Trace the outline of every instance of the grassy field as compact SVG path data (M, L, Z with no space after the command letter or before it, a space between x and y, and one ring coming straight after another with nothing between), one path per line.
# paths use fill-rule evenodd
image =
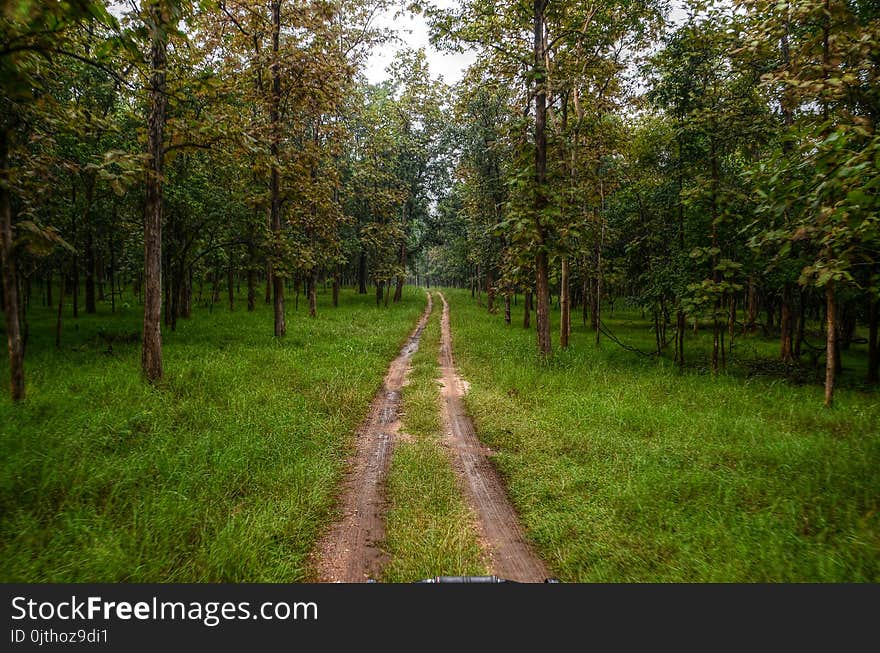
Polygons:
M770 374L753 376L748 361L755 356L774 356L777 343L757 338L739 341L734 350L738 362L715 380L705 373L711 335L706 329L686 341L691 367L682 374L667 360L633 354L605 339L597 348L592 332L575 327L571 349L557 353L547 367L536 361L534 332L521 329L521 310L515 310L513 326L505 326L501 314L489 318L464 291L450 291L451 319L457 365L472 387L466 400L482 440L500 453L495 458L532 541L562 581L880 581L880 394L859 390L858 376L845 376L833 410L822 409L822 387L810 384L796 385ZM622 341L650 351L654 338L637 313L617 312L607 323ZM854 353L844 358L844 366L858 369Z
M289 301L289 334L282 340L273 339L271 309L263 305L249 315L241 302L232 315L221 303L212 312L201 308L174 333L164 330L166 379L154 389L139 377L140 308L132 304L113 316L103 304L98 315L66 320L62 348L54 349L53 310L33 309L26 363L28 398L22 406L12 406L8 398L8 368L4 360L0 381L0 467L0 578L4 581L127 581L150 582L219 581L302 581L310 576L308 555L323 526L327 524L349 446L388 365L424 307L424 292L408 288L402 304L376 309L373 296L344 292L338 309L331 308L328 295L319 295L319 318L310 321L301 302L298 314Z
M443 305L435 294L432 315L422 335L419 351L413 356L409 383L402 392L403 434L396 446L388 479L388 497L390 508L387 518L385 547L392 557L385 571L384 580L388 582L408 582L440 575L477 575L487 573L475 532L474 519L461 494L449 454L442 443L443 430L440 417L438 380L440 376L438 357L440 341L440 317Z

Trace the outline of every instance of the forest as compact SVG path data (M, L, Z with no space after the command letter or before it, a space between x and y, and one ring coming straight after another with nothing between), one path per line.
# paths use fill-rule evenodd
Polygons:
M421 0L12 0L0 12L0 300L8 363L1 372L0 580L9 581L200 581L409 580L447 574L491 574L572 581L880 581L880 135L880 6L872 0L467 0L435 4ZM381 16L416 17L429 28L431 48L412 48ZM473 54L473 61L453 83L431 73L435 54ZM359 463L388 437L393 442L378 478L369 477ZM381 83L367 80L366 65L378 50L395 53ZM373 515L383 537L363 544L366 524L345 522L351 513ZM478 449L488 477L468 478L469 450ZM505 568L494 539L522 544Z

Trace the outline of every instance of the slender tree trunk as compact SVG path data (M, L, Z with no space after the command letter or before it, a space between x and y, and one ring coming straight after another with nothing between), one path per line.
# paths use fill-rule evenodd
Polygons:
M547 71L545 67L546 42L545 37L545 12L548 0L533 0L533 15L535 98L535 215L537 226L537 236L535 261L536 333L539 353L546 358L552 353L550 318L549 262L545 232L544 215L547 206L546 187L547 142L546 128L547 108Z
M57 309L55 336L55 343L56 349L60 348L61 340L62 326L63 308L66 284L62 282L59 289L59 299ZM63 271L59 270L61 273L62 281L64 277Z
M758 317L758 297L757 288L753 277L749 277L748 284L747 313L747 317L744 326L744 332L755 333Z
M493 271L491 266L488 266L486 274L487 296L487 309L490 314L496 313L497 309L495 305L496 292L495 287L495 283Z
M212 305L219 302L220 296L220 286L221 266L219 258L217 258L215 264L212 276L212 296L211 303Z
M835 290L833 281L829 281L826 286L826 330L827 334L826 351L826 369L824 405L830 408L833 404L833 395L835 379L836 365L836 345L837 335Z
M176 270L172 264L171 256L167 256L163 264L163 271L165 274L164 293L164 297L163 301L165 324L171 326L172 331L176 330L176 320L179 308L178 305L179 292L177 292L178 281L175 274Z
M166 55L167 33L160 3L154 1L149 8L151 27L151 42L150 113L148 121L148 147L150 159L146 183L146 207L144 223L144 313L141 360L143 375L152 382L162 379L163 373L161 330L162 292L162 213L163 209L162 182L164 151L164 133L167 97L165 92L166 76Z
M377 281L375 284L376 288L376 306L379 307L382 305L383 291L382 282Z
M548 256L545 251L540 251L536 258L536 287L535 292L537 296L536 301L536 330L539 353L546 358L552 353L552 347L550 335L550 300L549 277L549 265Z
M334 271L332 287L332 303L333 307L338 307L339 303L340 279L340 272L339 265L337 264Z
M272 60L271 67L272 85L269 116L271 135L270 151L272 159L270 182L270 217L275 261L280 261L282 253L281 240L283 236L282 227L280 184L280 173L277 163L280 150L281 131L280 114L281 92L280 43L281 19L281 0L272 0ZM284 285L282 276L273 273L272 277L274 316L274 336L279 337L286 335L286 325L284 303Z
M230 256L227 267L227 284L229 308L230 312L234 311L235 288L234 287L234 272L232 259L230 253Z
M46 306L50 308L53 304L53 276L51 268L47 271L46 282ZM2 309L2 305L0 305L0 309Z
M115 314L117 281L116 264L116 255L115 240L111 229L110 241L109 239L110 255L110 285L111 307L111 313ZM114 219L113 223L115 229L115 208L114 211Z
M794 331L793 314L793 284L787 281L783 286L781 302L781 315L780 324L781 338L780 357L783 362L790 363L794 362L793 347L793 335Z
M267 263L266 270L266 280L264 298L264 303L268 305L272 303L273 274L272 269L271 263Z
M506 325L511 325L511 294L508 290L505 294L505 311L504 316Z
M79 313L79 258L75 253L72 258L71 280L72 298L72 316L78 319ZM76 238L74 235L74 242L76 242Z
M99 248L96 252L95 280L97 291L97 301L106 302L105 287L105 267L103 257L103 251Z
M85 309L87 314L96 314L96 308L95 266L95 259L93 235L91 226L86 223L86 233L85 260L86 269L85 292ZM89 193L87 193L86 204L90 203Z
M868 383L877 383L880 379L880 342L878 342L878 304L880 304L876 295L870 298L868 314L868 324L869 328L868 343L868 366L867 379Z
M524 293L524 308L523 329L529 329L531 320L532 296L532 291L527 289Z
M710 142L712 183L711 190L711 215L712 219L711 234L711 243L714 250L718 251L717 223L718 221L717 200L718 170L715 138L711 137ZM721 303L720 297L715 300L713 308L713 348L711 360L712 374L717 375L719 368L719 353L720 339L718 315ZM718 262L718 254L712 254L712 269L713 281L716 285L720 284L720 276L717 268Z
M582 326L586 327L588 322L589 314L590 293L589 288L589 277L586 272L586 265L582 266L584 276L583 279L581 294L582 294L581 300L582 304Z
M253 268L253 263L248 267L247 274L247 311L251 312L255 310L256 280L256 272Z
M568 257L563 257L561 267L560 300L560 346L566 349L569 345L569 341L571 328L570 307L570 278Z
M313 268L309 273L307 279L309 312L309 316L313 318L316 317L317 311L316 295L317 275L317 270Z
M406 250L406 243L405 241L401 243L399 253L399 262L403 271L401 274L397 275L396 282L396 286L393 299L395 303L400 301L402 298L402 294L405 278L405 273L407 261Z
M20 329L18 281L13 248L12 213L9 185L9 142L10 138L8 129L4 126L0 131L0 264L2 271L4 309L10 371L10 393L12 401L19 401L25 399L24 364L24 347Z
M807 295L802 287L799 292L799 308L797 316L797 323L794 343L793 348L793 354L796 360L800 360L805 333L805 326L807 315L807 310L806 301Z
M360 252L358 266L358 294L367 294L367 265L365 252L362 249Z
M677 339L678 359L679 368L683 369L685 364L684 348L686 328L686 317L683 310L679 309L677 313L676 335Z
M186 281L184 285L185 291L184 300L182 304L183 308L182 316L187 319L191 318L192 314L193 279L193 270L191 265L186 272Z

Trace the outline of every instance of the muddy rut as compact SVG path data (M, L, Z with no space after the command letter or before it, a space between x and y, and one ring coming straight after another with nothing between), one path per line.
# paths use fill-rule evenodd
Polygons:
M343 486L342 519L334 525L319 545L318 573L323 582L363 582L369 579L378 579L388 558L381 548L385 532L384 514L386 509L384 483L391 457L395 438L400 426L400 393L408 375L410 359L417 350L421 336L432 310L431 295L427 292L427 306L417 325L398 355L391 364L385 377L383 386L374 398L367 418L359 430L356 440L356 450Z
M473 424L464 407L465 382L457 375L454 363L448 305L444 296L440 293L443 304L440 359L442 375L441 407L447 440L453 452L453 463L468 501L475 514L482 541L488 550L493 573L499 577L522 582L543 582L548 576L547 567L535 554L525 540L518 516L506 495L503 483L487 456L487 451L477 438Z

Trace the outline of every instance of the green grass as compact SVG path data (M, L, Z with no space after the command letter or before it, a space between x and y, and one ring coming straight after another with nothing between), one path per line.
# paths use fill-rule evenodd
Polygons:
M535 360L535 332L521 329L521 310L515 310L513 326L477 307L465 291L449 291L456 362L471 388L466 400L482 440L498 452L495 459L532 541L562 581L601 582L630 581L880 581L880 396L856 389L839 389L834 410L823 409L821 385L795 385L778 378L748 377L739 366L715 379L704 372L712 334L688 335L687 352L695 368L681 373L667 360L637 356L606 340L597 348L592 332L577 326L570 350L558 352L546 367ZM616 312L616 319L605 320L623 341L650 351L654 336L637 314ZM734 350L774 356L776 342L753 338L739 341ZM843 363L851 368L860 352L851 352Z
M387 516L385 547L392 557L384 572L384 580L388 582L408 582L440 575L478 575L488 573L475 532L474 517L462 497L448 451L442 441L443 433L440 415L439 377L440 316L443 305L435 294L432 315L423 333L419 349L413 357L409 383L402 392L403 436L396 445L387 482L390 509Z
M376 309L373 296L344 292L338 310L331 307L328 295L319 295L318 319L308 319L304 302L294 314L292 296L288 305L289 334L282 340L273 339L271 309L261 303L255 313L244 312L242 302L231 315L223 303L179 323L175 334L165 329L165 380L155 389L144 383L139 374L140 306L126 306L113 317L102 303L97 316L66 317L62 348L55 351L52 310L33 309L26 362L27 401L14 407L8 399L8 367L4 358L0 381L0 467L0 580L71 582L300 581L312 577L308 554L329 520L353 434L392 360L425 304L423 291L407 288L402 304Z

